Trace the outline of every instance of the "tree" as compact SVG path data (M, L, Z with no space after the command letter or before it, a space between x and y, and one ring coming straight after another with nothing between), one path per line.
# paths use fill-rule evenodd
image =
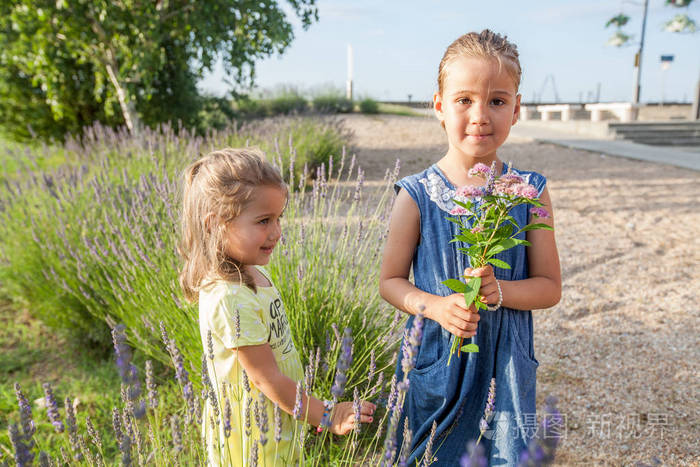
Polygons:
M627 34L622 31L622 27L628 23L630 17L624 13L620 13L607 21L605 28L615 25L618 30L609 38L608 45L620 47L629 43L634 37ZM697 27L695 21L686 13L680 13L664 23L664 30L676 33L692 33L697 31ZM664 0L666 5L672 7L688 9L694 0ZM646 7L643 13L646 19Z
M83 126L96 121L111 125L124 124L132 132L137 130L141 120L150 125L169 120L195 118L199 103L195 83L204 71L210 70L218 57L223 57L225 68L239 87L247 87L254 82L256 61L276 53L282 53L294 38L293 29L283 8L276 0L209 0L205 1L181 0L1 0L0 8L0 121L8 132L17 137L25 137L31 132L25 128L30 124L33 132L46 137L62 136L66 132L77 133ZM286 0L286 4L305 29L319 17L314 0Z

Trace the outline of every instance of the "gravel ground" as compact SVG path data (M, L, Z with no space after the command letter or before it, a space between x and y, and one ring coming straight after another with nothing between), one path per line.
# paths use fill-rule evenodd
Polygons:
M558 453L558 465L634 465L640 461L653 466L656 458L664 465L700 465L700 381L699 296L700 286L700 172L609 156L512 137L498 155L520 168L534 170L546 175L554 206L557 239L563 274L563 295L560 304L550 309L535 312L535 345L538 362L538 407L542 407L545 395L555 395L568 426ZM374 116L351 115L345 122L355 133L355 152L368 180L379 180L397 158L401 158L401 177L422 170L440 158L447 148L444 133L435 119L424 117Z

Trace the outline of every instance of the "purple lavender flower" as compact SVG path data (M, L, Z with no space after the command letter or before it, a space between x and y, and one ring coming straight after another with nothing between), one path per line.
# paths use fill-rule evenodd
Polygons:
M175 370L176 379L182 388L184 397L188 407L188 416L194 415L195 410L195 403L193 389L191 381L189 379L189 374L184 365L184 359L174 339L169 339L166 343L167 348L174 366ZM162 322L160 322L163 339L168 339L168 335Z
M59 433L64 431L64 425L60 417L58 410L58 406L51 387L50 383L44 383L43 386L45 397L45 402L47 409L47 413L48 417L54 428Z
M228 396L225 396L224 399L223 425L224 431L224 436L229 439L231 432L231 407Z
M22 392L20 384L15 382L14 386L20 412L20 425L22 428L23 438L27 443L30 449L34 443L32 439L36 429L32 416L32 412L31 405Z
M370 360L367 378L368 384L369 385L371 385L373 379L376 371L376 362L375 349L372 349L370 355Z
M122 382L126 389L126 400L132 403L138 400L141 394L141 382L138 374L138 370L132 362L132 354L130 346L126 343L125 325L119 324L112 329L112 335L115 352L116 362ZM138 404L136 409L133 414L138 418L142 417L145 410L142 410L142 404Z
M296 420L300 419L302 407L302 383L297 381L295 404L293 410L293 416Z
M460 467L487 467L488 463L484 453L484 449L482 445L478 445L474 442L470 441L467 446L467 450L464 455L460 459Z
M483 417L480 420L479 425L480 431L480 435L476 442L477 446L484 434L488 429L493 414L495 406L495 400L496 382L495 378L492 378L490 384L488 395Z
M409 427L408 422L408 418L405 418L404 421L403 440L401 449L400 453L398 467L406 467L407 465L406 461L411 447L412 437L412 433Z
M258 463L258 442L254 441L251 446L250 450L249 463L251 467L257 467Z
M158 397L157 386L154 379L152 361L148 359L145 363L146 381L146 385L148 393L148 399L150 408L158 408Z
M279 406L275 402L273 411L274 419L275 430L274 435L274 439L275 443L280 443L282 436L282 427L281 412Z
M430 435L427 442L426 441L426 446L421 465L429 466L436 460L433 455L432 449L436 434L437 422L433 421L431 429Z
M359 393L359 391L356 386L353 393L353 400L354 422L355 422L354 427L354 432L359 435L361 428L360 419L361 421L361 403Z
M345 328L341 345L341 353L336 366L336 373L334 383L331 389L331 393L335 402L343 396L345 389L345 385L347 382L346 372L350 367L352 363L352 337L350 328Z
M208 358L212 360L214 359L213 340L212 334L211 330L207 330L207 342Z
M267 442L267 433L269 428L268 423L268 416L266 408L266 399L265 395L260 391L258 395L258 399L256 402L256 406L257 410L256 419L258 426L260 437L260 442L261 446L265 446Z
M418 350L419 349L422 337L423 317L421 313L418 313L415 317L408 337L404 341L403 349L402 350L403 356L401 364L404 375L406 375L414 368Z
M251 389L247 373L244 369L242 372L242 376L244 388L246 392L246 393L250 393Z
M20 434L19 427L15 424L10 424L8 429L10 440L14 450L17 466L23 467L30 466L34 458L34 456L29 445L25 441L24 436Z
M539 207L534 207L530 209L530 213L536 217L541 218L548 218L550 217L549 213L546 209Z
M102 441L100 436L98 432L95 428L89 416L86 416L86 426L87 432L91 440L95 446L97 446L100 451L102 448Z
M67 431L71 448L74 452L74 458L77 460L82 460L82 454L80 450L77 434L77 425L73 403L69 396L64 399L64 405L66 413L66 421Z

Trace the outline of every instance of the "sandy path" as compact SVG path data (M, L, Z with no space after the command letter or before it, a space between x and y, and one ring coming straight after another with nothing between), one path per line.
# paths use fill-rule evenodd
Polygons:
M700 377L700 237L700 173L664 165L635 161L512 138L499 153L502 159L513 161L516 167L536 170L547 176L554 209L563 276L563 300L552 309L535 312L535 347L540 366L538 372L538 408L546 395L556 395L568 426L557 457L561 465L633 465L637 462L651 463L655 456L665 465L700 465ZM447 148L443 131L433 118L352 115L345 122L355 133L355 151L368 179L380 179L399 156L402 176L422 170L441 156Z

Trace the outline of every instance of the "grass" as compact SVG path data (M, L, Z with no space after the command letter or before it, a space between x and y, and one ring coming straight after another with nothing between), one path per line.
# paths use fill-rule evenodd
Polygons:
M378 113L383 114L406 116L425 116L425 114L418 111L410 107L401 105L393 104L379 103Z

